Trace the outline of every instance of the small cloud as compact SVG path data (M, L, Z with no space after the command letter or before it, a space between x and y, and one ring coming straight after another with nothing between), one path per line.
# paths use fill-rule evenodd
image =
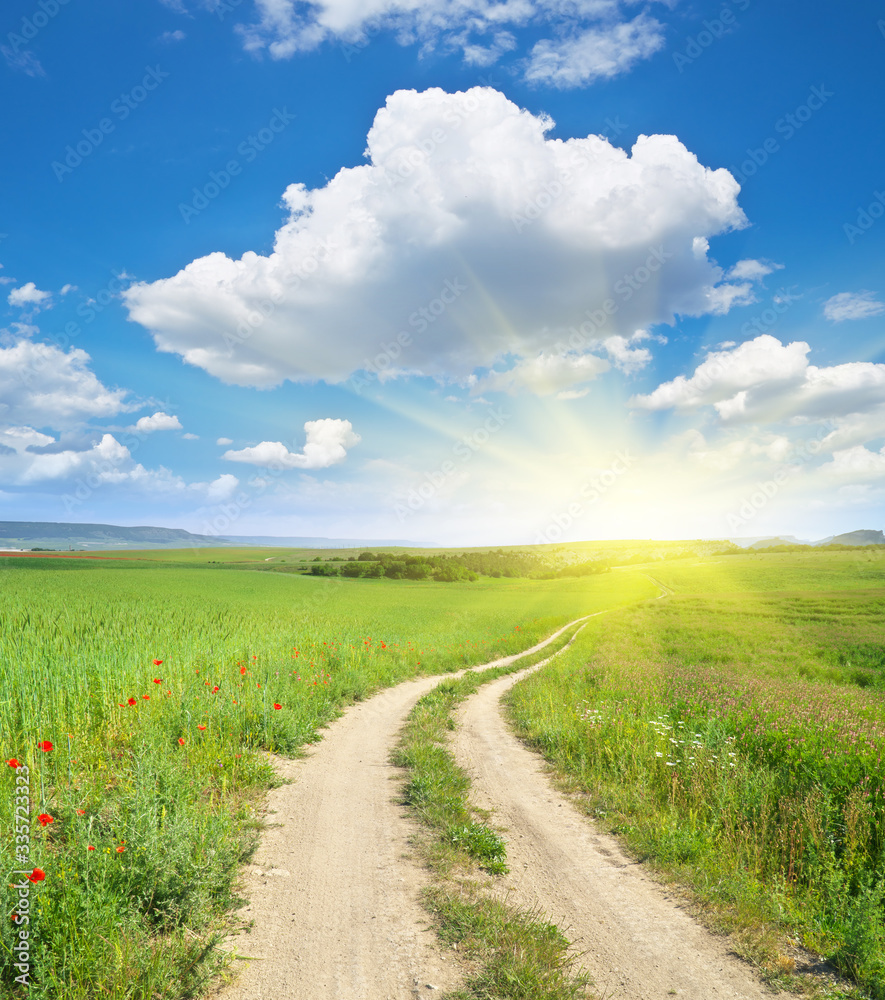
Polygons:
M187 432L182 435L183 440L199 440L199 436L189 432Z
M232 439L225 437L219 437L216 442L217 445L222 446L228 446L233 443Z
M589 388L585 388L580 390L567 390L560 392L556 395L556 399L561 400L571 400L585 397L589 392Z
M264 467L284 469L312 469L325 468L343 461L347 455L347 449L359 443L361 437L353 431L350 421L330 418L305 422L306 442L302 453L292 453L283 443L264 441L255 446L236 451L228 451L222 457L226 460L251 464Z
M34 307L35 311L39 311L51 297L51 293L37 289L34 282L29 282L19 288L12 290L8 296L8 303L13 306L24 308L30 306Z
M751 281L760 281L765 277L777 270L783 269L784 265L778 264L763 260L749 259L743 259L735 264L726 274L726 280Z
M150 416L146 416L139 419L131 430L137 433L150 433L162 430L178 430L183 428L177 416L167 414L163 412L158 412Z
M174 31L166 31L160 36L160 40L167 43L171 43L183 41L186 37L186 33L179 29Z
M836 322L863 319L879 315L885 310L885 303L876 301L875 292L861 291L856 293L844 292L833 296L824 303L824 314L827 319Z
M3 45L0 50L7 64L11 69L20 71L31 77L45 77L45 71L33 52L29 50L17 51L7 46Z
M60 289L60 294L63 296L67 295L69 292L78 290L77 286L70 284L66 284Z

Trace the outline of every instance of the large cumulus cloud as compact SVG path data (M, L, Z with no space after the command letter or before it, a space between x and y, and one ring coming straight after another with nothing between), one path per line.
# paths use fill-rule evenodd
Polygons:
M592 349L606 337L623 336L682 315L722 312L753 295L749 283L730 284L708 254L708 238L746 224L737 202L738 184L726 170L705 168L674 135L639 136L630 154L597 136L565 140L547 138L554 122L520 109L493 88L474 88L464 93L398 91L378 113L368 136L365 165L343 169L322 189L292 183L283 196L290 214L267 257L249 251L236 261L219 252L192 261L174 276L131 286L123 295L132 319L149 329L160 351L173 352L230 384L273 386L285 380L341 382L382 355L388 368L459 379L508 355L524 360L545 353Z

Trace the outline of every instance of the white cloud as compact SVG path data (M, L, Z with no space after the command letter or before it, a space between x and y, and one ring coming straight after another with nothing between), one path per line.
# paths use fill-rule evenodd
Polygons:
M881 410L885 396L885 364L855 362L824 368L809 364L807 357L811 347L803 341L785 345L770 335L764 334L732 349L711 352L690 377L680 376L657 387L651 394L632 397L630 405L651 410L676 409L688 410L712 404L723 421L743 422L805 419L810 420L840 419L859 414L875 415Z
M22 308L32 307L37 312L51 299L51 293L37 289L34 282L28 282L22 286L11 291L8 296L8 304Z
M31 77L42 77L46 75L42 65L31 50L23 49L17 50L10 46L0 45L0 50L7 64L11 69L20 71Z
M760 281L766 276L777 270L783 269L783 265L761 260L751 259L743 259L731 267L726 275L727 279L741 281L745 280L754 281Z
M845 292L834 295L824 303L824 314L827 319L836 322L863 319L879 315L885 312L885 303L876 301L875 292L865 291L855 293Z
M306 442L302 453L292 453L284 443L267 441L238 451L228 451L221 457L230 461L241 462L276 469L312 469L325 468L343 461L347 455L347 449L356 445L362 439L353 430L350 421L330 418L305 422Z
M341 170L325 187L313 190L293 183L283 196L290 213L268 257L249 252L236 261L219 252L195 260L173 277L134 285L122 294L133 319L150 329L159 350L174 353L229 383L267 387L285 380L342 382L381 353L391 368L457 379L513 355L520 360L562 351L557 344L609 300L613 307L592 334L597 341L686 316L721 313L752 294L752 285L722 283L723 271L698 250L698 241L746 224L737 202L738 185L726 170L705 168L674 136L640 136L629 154L597 136L564 141L545 138L553 122L522 110L490 87L462 93L398 91L378 113L368 137L367 164ZM544 198L546 207L526 226L517 221Z
M70 284L66 284L60 289L60 293L63 297L73 291L79 290L77 286Z
M519 362L511 369L504 371L493 371L473 384L472 391L477 393L501 391L517 395L526 390L539 395L548 395L561 392L575 385L590 381L610 368L608 361L593 354L576 355L541 354L536 357Z
M215 443L219 446L227 446L232 444L233 440L229 438L225 437L219 437Z
M163 412L157 412L150 416L146 416L139 419L131 429L137 433L150 433L163 430L178 430L183 429L181 424L177 416L167 414Z
M648 334L643 331L637 331L631 338L615 335L607 338L601 343L616 367L628 374L633 374L645 367L651 360L652 356L648 349L632 347L631 344L644 339L648 339Z
M390 32L401 45L421 44L422 52L439 48L445 51L460 51L467 65L488 66L518 46L515 31L533 24L551 25L557 37L537 43L526 63L526 79L562 87L584 84L624 72L663 46L663 26L644 13L628 21L618 0L411 0L312 0L309 5L290 0L256 0L257 22L236 27L248 52L267 51L277 60L315 49L326 41L359 48L380 31Z
M183 41L186 37L185 32L179 29L172 31L165 31L160 37L161 41L169 43Z
M236 476L229 474L222 474L217 479L206 485L200 484L194 484L193 488L205 488L206 498L210 503L219 503L229 499L235 494L240 484L239 480Z
M106 388L88 368L90 356L78 348L65 352L55 347L23 339L8 347L0 347L0 424L32 424L39 427L63 428L75 421L112 416L131 408L125 401L126 391Z
M848 449L835 451L832 456L832 460L821 467L821 473L836 478L845 478L855 482L862 480L876 480L885 478L885 447L876 453L861 445L857 445Z
M642 13L631 21L603 27L589 29L579 34L554 41L542 40L533 47L525 76L529 82L549 84L563 89L587 85L599 79L607 79L626 72L640 60L648 58L664 46L664 27L655 19Z
M199 435L194 434L190 432L187 432L182 435L182 440L199 440Z

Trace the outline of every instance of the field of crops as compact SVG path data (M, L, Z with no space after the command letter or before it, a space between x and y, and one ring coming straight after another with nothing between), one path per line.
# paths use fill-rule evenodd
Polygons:
M417 673L444 672L517 651L572 617L653 597L658 591L640 572L550 581L484 580L468 584L348 581L124 560L9 559L0 559L0 817L3 870L31 872L31 880L18 876L0 888L0 994L17 997L14 943L29 930L32 998L175 998L195 995L219 963L213 935L232 900L233 876L254 842L255 807L273 777L264 749L294 754L347 704ZM26 909L11 883L28 885Z
M738 933L746 953L787 984L801 954L790 941L822 953L878 1000L885 996L885 560L880 551L855 554L750 555L661 565L648 571L673 592L670 597L592 620L570 652L510 693L510 710L522 734L545 754L582 794L587 811L624 835L636 854L693 889L713 921Z

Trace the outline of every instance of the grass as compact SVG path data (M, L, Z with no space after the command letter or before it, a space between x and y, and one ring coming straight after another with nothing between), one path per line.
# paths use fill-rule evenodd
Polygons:
M238 867L253 849L258 831L255 808L273 779L264 750L297 755L344 706L418 673L443 673L524 649L571 617L649 596L652 586L639 574L538 582L491 580L462 585L381 581L337 581L126 560L0 559L0 755L22 767L0 766L0 865L7 871L41 869L46 879L30 885L31 1000L88 1000L101 996L150 1000L199 996L219 964L216 935L223 928ZM25 922L10 919L19 894L5 882L0 889L0 994L15 998L29 991L17 983L12 946ZM12 835L16 789L24 787L28 799L18 846ZM482 838L468 823L451 833L482 851Z
M637 856L688 887L714 924L735 934L739 947L781 985L810 990L798 944L825 957L857 986L825 987L829 995L885 997L885 772L882 759L885 718L885 562L817 553L813 556L750 556L654 568L653 576L675 591L672 597L592 620L570 651L509 692L508 706L519 733L553 762L592 815L619 833Z
M474 963L464 988L447 995L447 1000L578 1000L587 996L589 977L577 968L566 937L539 913L520 910L493 896L487 889L463 874L477 868L492 876L508 873L505 841L468 802L469 778L457 765L447 745L447 733L454 727L453 710L482 684L556 654L568 644L574 628L546 648L508 665L468 672L461 678L443 681L416 703L391 760L408 772L403 798L426 829L422 850L437 879L425 894L425 904L435 918L440 938Z

